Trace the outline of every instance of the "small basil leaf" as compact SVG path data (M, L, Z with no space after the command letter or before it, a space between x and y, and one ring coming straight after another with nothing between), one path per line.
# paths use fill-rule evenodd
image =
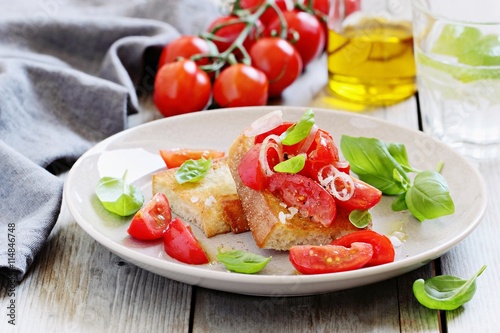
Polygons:
M441 310L454 310L461 306L472 299L476 290L476 279L486 268L486 266L482 266L480 270L472 277L468 280L464 280L454 276L446 275L437 276L426 280L420 279L416 280L413 285L413 292L416 299L427 308Z
M405 200L409 210L419 221L423 221L426 219L432 219L447 215L454 213L454 204L449 192L448 186L443 176L436 171L429 171L425 170L417 174L414 180L413 185L407 192L406 195Z
M203 158L196 160L187 160L177 169L175 173L175 177L178 183L181 184L188 182L197 182L203 178L207 173L210 169L212 165L212 158L207 159Z
M144 200L144 198L139 188L135 185L126 183L126 178L127 172L126 170L122 178L106 177L102 177L98 183L95 192L99 200L106 210L121 216L129 216L137 212L142 207Z
M364 228L368 226L371 222L372 221L372 217L368 210L353 210L349 215L349 219L352 224L356 227L359 228Z
M308 109L297 123L292 126L280 136L282 144L290 146L300 142L308 136L311 130L315 123L314 112L310 109Z
M410 172L417 172L420 170L417 170L410 166L407 154L406 148L403 144L399 143L386 143L387 148L392 157L402 166L405 171Z
M406 202L406 193L399 194L396 198L392 203L391 207L393 211L400 211L408 209Z
M239 250L234 250L230 251L222 252L218 249L217 259L225 265L228 270L239 273L252 274L256 273L263 269L271 259L271 257L265 257L252 253Z
M295 174L299 172L304 168L306 159L306 155L304 154L300 154L298 155L293 157L289 159L279 163L273 167L274 171L282 173L288 173Z
M380 140L374 138L358 137L354 137L343 135L340 144L343 155L349 161L352 171L357 174L359 178L377 188L385 194L392 195L400 194L406 190L402 185L402 181L395 181L394 176L394 168L406 181L410 181L404 169L391 154L388 149L386 144Z

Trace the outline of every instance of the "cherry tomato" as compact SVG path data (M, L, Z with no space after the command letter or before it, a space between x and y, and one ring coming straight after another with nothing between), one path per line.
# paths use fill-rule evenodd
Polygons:
M129 235L139 240L153 240L161 238L172 218L172 215L169 203L167 197L162 193L158 193L153 196L153 198L135 214L127 231Z
M195 160L203 158L207 159L210 158L222 158L225 154L224 152L215 150L208 149L204 150L196 150L184 148L177 148L175 149L160 149L160 155L168 168L173 168L178 167L186 161L191 159Z
M269 88L268 92L270 97L280 96L282 91L294 82L300 75L303 69L301 56L295 48L286 40L279 38L268 37L259 39L252 47L249 53L251 58L252 66L257 68L264 72L269 82Z
M261 144L257 144L250 149L245 155L242 159L238 167L238 174L243 183L247 186L255 190L259 191L265 189L267 186L267 178L260 164L259 159L259 155L261 147Z
M203 110L207 105L210 99L211 89L211 84L208 75L203 71L191 60L182 60L175 62L166 64L160 68L155 78L153 100L160 113L166 117L174 115Z
M193 56L199 54L210 54L210 49L209 45L207 41L199 37L190 35L184 35L172 41L163 48L159 61L159 68L161 68L164 64L174 62L180 59L189 59ZM196 65L204 65L209 63L208 58L203 57L196 61Z
M370 243L373 248L373 257L367 262L365 266L374 266L383 264L393 262L395 257L395 251L391 241L386 236L371 230L360 230L346 235L332 241L330 245L338 245L347 247L356 242Z
M284 123L280 125L275 128L264 133L260 134L255 137L255 144L262 143L266 137L273 134L278 136L280 135L284 132L295 123L291 122L284 122Z
M315 246L307 245L293 246L289 251L289 259L293 266L302 274L320 274L354 270L363 267L372 258L373 252L373 246L367 243L357 242L350 244L349 248L338 245L331 245Z
M354 183L354 187L355 187L353 195L350 199L346 201L336 200L337 205L348 211L351 211L356 209L361 210L366 210L371 208L380 202L382 196L382 192L376 188L356 178L351 177Z
M217 18L211 23L207 29L208 32L212 33L216 37L213 41L217 47L219 52L221 53L227 50L231 45L239 36L246 27L246 22L239 22L240 19L234 15L228 15L226 16L221 16ZM247 50L249 50L257 38L260 34L260 30L262 30L262 24L258 19L255 25L252 29L243 43L243 47ZM237 52L235 54L237 57L241 54Z
M184 263L191 264L205 264L209 262L207 255L194 235L189 225L184 224L179 218L175 218L169 224L164 234L164 247L167 254L171 257Z
M268 82L265 74L260 70L244 64L238 63L223 70L216 79L213 86L213 97L216 103L221 107L259 106L267 104L268 92Z
M266 0L240 0L240 8L249 10L252 13L256 12L265 1ZM265 26L275 19L278 15L274 9L270 7L268 7L259 19L262 23ZM275 0L275 3L279 8L282 12L287 11L293 10L293 6L289 6L290 2L286 0Z
M324 166L335 163L339 160L339 156L338 149L335 144L331 135L322 129L318 129L315 135L314 140L307 152L308 158L301 174L308 176L317 181L319 172Z
M297 174L275 173L268 178L268 190L283 200L289 206L297 207L301 214L305 214L314 221L320 223L325 226L329 226L333 223L336 213L336 207L334 199L324 188L310 178Z
M322 52L325 46L326 39L325 32L318 19L313 15L309 13L301 11L291 11L289 12L284 12L283 15L287 23L288 29L288 35L287 39L294 45L301 56L303 65L305 67ZM267 25L266 32L267 35L272 35L274 30L279 35L281 29L281 21L277 18ZM295 32L298 36L298 41L294 36Z

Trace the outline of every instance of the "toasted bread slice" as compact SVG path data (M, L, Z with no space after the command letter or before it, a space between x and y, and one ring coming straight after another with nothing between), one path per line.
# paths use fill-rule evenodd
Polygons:
M240 233L248 230L248 223L244 217L240 201L236 191L236 187L226 162L226 158L221 158L213 161L211 169L203 179L195 183L189 183L179 184L175 178L175 171L178 169L168 169L157 172L153 175L152 180L153 195L159 192L164 193L168 198L171 208L174 213L199 227L207 237L211 237L220 234L229 232Z
M242 158L254 144L254 137L248 137L242 134L232 143L228 153L227 161L235 182L239 198L242 204L244 214L247 220L255 242L261 248L280 250L287 250L296 245L323 245L328 244L334 239L346 234L359 230L348 221L348 214L339 211L332 226L326 227L319 223L311 222L309 218L303 217L292 208L287 207L280 199L267 190L257 191L245 186L238 174L238 166Z

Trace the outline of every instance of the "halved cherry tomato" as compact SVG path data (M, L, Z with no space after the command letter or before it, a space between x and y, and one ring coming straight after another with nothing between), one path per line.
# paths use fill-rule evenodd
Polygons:
M267 186L267 178L260 164L259 159L261 144L257 144L250 149L245 155L240 162L238 169L238 174L243 183L247 186L255 190L259 191L265 189Z
M230 66L223 70L216 79L213 86L213 97L216 103L221 107L229 107L252 106L266 105L268 97L268 83L266 75L261 71L251 66L240 63Z
M297 50L287 41L283 39L274 37L265 37L257 40L249 51L251 59L252 66L259 69L264 72L269 82L269 97L277 97L301 75L303 67L301 57Z
M284 132L295 123L291 122L282 122L284 123L278 126L273 129L261 134L257 135L255 138L255 144L262 143L266 137L273 134L278 136L282 134Z
M331 135L322 129L318 129L315 136L314 141L311 146L308 150L308 158L301 174L308 176L315 180L318 180L318 174L321 169L327 165L336 163L339 159L338 149L335 144Z
M372 230L360 230L346 235L332 241L330 245L338 245L348 247L357 242L370 243L373 248L373 256L366 264L366 266L374 266L392 262L394 261L395 251L391 241L387 237Z
M181 60L176 62L166 64L160 68L155 78L154 87L153 100L155 105L163 116L169 116L203 110L207 106L210 99L211 89L210 77L191 60Z
M189 225L184 224L179 218L174 218L168 226L164 234L164 247L167 254L173 258L187 264L205 264L209 262L207 255L194 235Z
M175 39L165 46L162 51L159 61L158 68L161 68L164 64L174 62L181 58L185 59L189 59L193 56L199 54L210 54L210 47L207 41L197 36L188 35L184 35ZM208 58L204 57L196 61L196 65L204 65L209 63Z
M172 215L169 203L167 197L162 193L158 193L153 196L153 198L135 214L127 231L129 235L139 240L153 240L161 238L172 218Z
M302 274L320 274L338 272L352 270L360 268L366 265L372 257L373 253L373 246L367 243L357 242L350 244L349 248L338 245L331 245L315 246L307 245L293 246L289 251L289 259L293 266Z
M350 199L346 201L336 200L337 205L348 211L356 210L366 210L371 208L381 201L382 196L382 192L376 188L356 178L351 177L354 183L354 187L355 187L353 195Z
M181 166L184 162L191 159L196 160L201 159L202 157L206 159L211 158L215 159L223 157L226 154L222 151L220 151L209 149L201 150L197 150L185 148L177 148L173 149L160 149L159 153L168 168L173 168Z
M321 186L310 178L297 174L275 173L268 178L268 190L283 200L289 206L297 207L301 214L306 214L313 221L318 222L325 226L329 226L333 223L336 213L336 207L334 198Z

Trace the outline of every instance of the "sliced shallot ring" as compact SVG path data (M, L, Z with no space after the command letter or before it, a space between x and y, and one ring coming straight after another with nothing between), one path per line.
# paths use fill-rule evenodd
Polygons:
M341 201L346 201L350 199L354 194L355 186L354 182L350 176L343 172L341 172L332 165L327 165L319 170L318 175L318 179L321 185L325 187L325 189L337 199ZM339 192L335 185L337 180L340 180L344 188ZM327 176L323 178L323 174L325 170L327 171Z
M307 152L311 146L315 138L318 127L317 125L313 125L308 136L307 136L305 140L298 150L300 154L301 153L307 153Z
M283 114L282 110L278 109L267 114L257 119L253 122L251 124L248 128L243 131L244 135L248 137L252 137L269 131L275 128L283 123Z
M270 167L268 161L267 155L268 150L272 148L277 152L280 163L283 159L283 151L280 136L272 134L266 137L262 143L260 148L259 155L259 162L262 168L265 175L270 176L275 173ZM272 139L275 142L271 142Z

